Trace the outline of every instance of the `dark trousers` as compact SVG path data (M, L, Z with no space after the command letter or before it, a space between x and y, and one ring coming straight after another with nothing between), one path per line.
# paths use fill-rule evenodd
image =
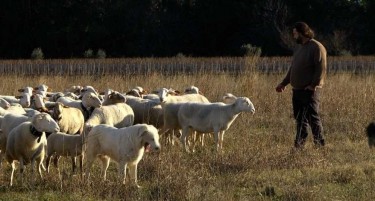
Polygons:
M315 91L307 90L298 90L294 89L292 98L294 118L296 119L297 131L295 141L295 147L299 148L304 146L306 139L308 135L308 128L310 125L313 134L314 144L317 145L324 146L325 144L323 136L323 127L318 113L319 109L319 88Z

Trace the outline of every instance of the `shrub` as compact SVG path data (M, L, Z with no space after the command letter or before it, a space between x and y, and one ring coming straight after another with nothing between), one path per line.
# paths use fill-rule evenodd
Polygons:
M85 59L86 58L93 58L93 54L94 54L92 49L89 49L85 51L83 55Z
M31 54L31 59L37 60L38 59L44 59L44 54L41 48L39 46L38 48L34 48Z
M98 49L97 53L96 57L97 55L97 58L103 59L106 58L106 52L102 49Z

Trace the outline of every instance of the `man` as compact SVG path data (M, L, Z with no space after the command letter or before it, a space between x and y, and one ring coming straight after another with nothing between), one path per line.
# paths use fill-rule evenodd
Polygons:
M283 92L289 83L293 89L293 94L292 101L294 118L296 119L297 131L294 146L297 148L303 148L308 134L308 126L310 125L313 135L314 143L317 147L324 146L325 142L323 136L323 128L319 114L319 95L325 79L327 66L326 57L327 56L325 47L321 43L314 39L314 31L304 22L297 22L293 28L293 37L299 45L294 54L291 65L285 77L281 83L277 85L276 90L278 92Z

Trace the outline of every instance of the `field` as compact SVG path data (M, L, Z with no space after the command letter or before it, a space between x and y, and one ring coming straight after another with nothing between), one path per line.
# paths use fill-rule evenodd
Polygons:
M124 92L137 85L150 90L162 87L170 87L181 90L190 85L196 85L212 102L221 101L221 97L228 92L241 96L249 97L256 109L255 115L241 113L224 137L224 153L217 155L212 138L207 138L205 147L198 146L195 153L185 153L179 145L171 146L163 146L160 154L150 153L145 155L138 168L138 180L143 189L136 189L128 185L120 185L115 182L117 171L115 164L111 162L107 177L110 181L103 182L100 178L99 159L91 171L92 175L90 183L82 183L78 175L70 176L70 159L60 160L62 176L57 176L57 171L53 166L50 174L43 172L44 178L42 182L38 177L34 186L30 182L30 166L26 169L24 185L20 185L19 172L15 172L15 187L8 187L11 167L4 161L0 174L0 200L175 200L323 200L375 200L375 154L367 145L365 129L369 122L375 120L375 74L357 74L350 72L329 73L321 95L321 113L327 146L320 149L313 148L311 133L305 150L295 152L292 148L295 132L295 125L292 115L290 86L284 93L276 93L274 89L284 76L284 72L271 74L252 71L237 76L225 73L213 74L202 73L191 75L182 74L166 75L155 73L144 75L62 76L40 76L0 75L0 94L17 94L17 89L27 85L34 86L43 82L56 91L60 91L72 85L91 85L100 90L111 88Z

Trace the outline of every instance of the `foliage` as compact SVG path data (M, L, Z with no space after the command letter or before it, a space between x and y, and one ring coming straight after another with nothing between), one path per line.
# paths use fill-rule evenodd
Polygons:
M31 59L37 60L44 59L44 54L41 48L37 48L33 49L33 50L31 54Z
M368 0L359 1L337 0L328 1L314 0L266 0L262 1L204 0L174 1L146 0L133 1L127 0L97 1L86 0L78 1L51 1L43 0L31 3L25 0L16 1L5 0L0 8L2 15L0 20L2 43L0 47L0 58L29 58L30 50L37 46L42 46L50 58L61 58L82 57L82 50L102 48L112 57L170 57L182 52L187 55L196 56L243 56L238 47L244 44L251 44L261 48L263 55L271 56L275 55L282 56L291 54L289 41L285 35L286 31L295 21L307 21L316 32L326 37L333 34L337 30L343 31L347 36L345 43L345 49L354 54L375 54L375 49L373 45L375 31L374 24L375 2Z

